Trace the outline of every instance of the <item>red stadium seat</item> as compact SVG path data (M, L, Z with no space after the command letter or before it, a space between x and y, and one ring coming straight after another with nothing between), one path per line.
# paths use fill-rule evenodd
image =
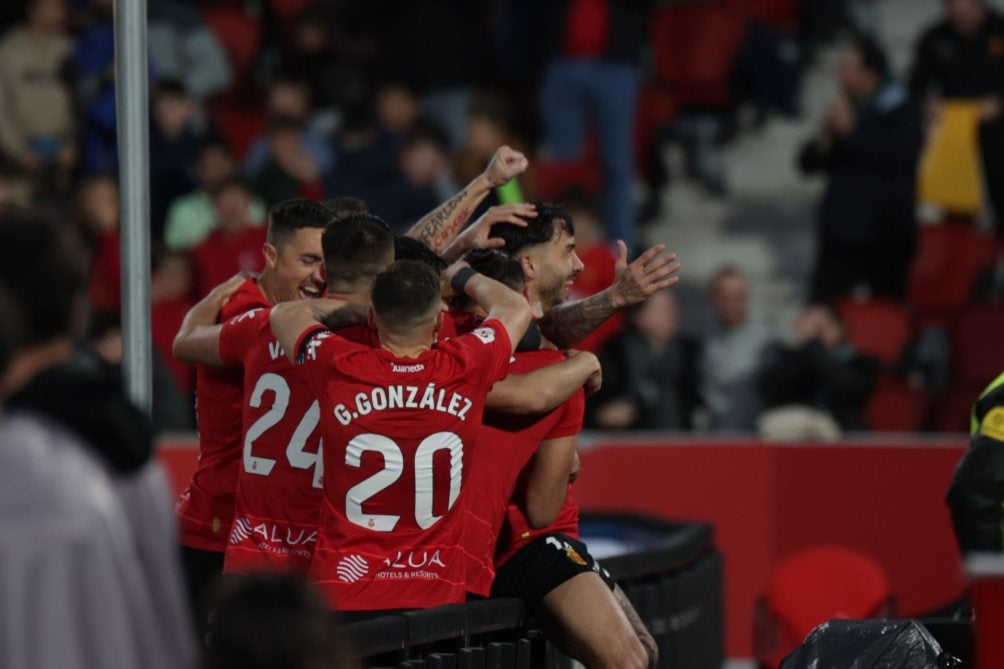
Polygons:
M922 226L919 231L918 246L911 270L909 288L909 302L916 310L922 324L944 325L951 321L968 303L976 277L983 268L994 263L996 252L996 242L994 236L975 231L970 225L955 225Z
M1004 367L1004 305L977 304L970 307L960 316L952 330L952 374L954 382L959 385L985 386L997 376Z
M942 432L963 432L968 433L970 428L970 416L972 407L976 399L985 386L973 385L960 385L950 389L947 393L939 398L937 404L937 429Z
M215 105L215 115L219 132L238 160L243 161L252 141L265 129L265 117L261 110L246 109L237 105L225 104Z
M743 38L744 30L742 17L724 6L700 4L668 7L657 12L651 23L651 39L654 49L657 84L672 93L681 107L719 107L727 105L730 99L730 81L735 56Z
M868 430L887 432L911 432L920 430L923 426L926 399L923 393L910 387L905 381L892 377L882 376L879 380L875 390L865 410L865 420Z
M849 300L842 303L839 310L848 332L849 340L856 350L888 364L897 362L912 333L910 317L906 309L896 302L885 300L853 301Z
M239 79L250 70L251 66L259 51L261 44L261 27L260 22L250 17L240 9L206 8L202 12L203 17L209 27L225 48L235 72L235 79Z
M891 614L892 591L889 579L882 567L866 554L840 546L818 546L801 551L786 558L772 568L758 614L756 638L758 658L764 667L776 669L785 655L795 648L814 627L833 618L864 619Z

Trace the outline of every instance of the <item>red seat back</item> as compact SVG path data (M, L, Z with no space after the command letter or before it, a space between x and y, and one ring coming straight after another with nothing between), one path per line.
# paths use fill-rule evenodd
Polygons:
M925 404L925 397L923 393L910 387L905 381L892 377L884 376L880 378L865 410L865 420L867 428L872 431L895 432L910 432L919 430L923 427Z
M898 360L911 335L911 321L907 310L901 305L893 301L877 299L865 301L845 301L840 306L840 314L846 326L849 340L858 352L871 356L887 364L893 364Z
M956 322L952 334L952 368L953 384L984 387L992 381L1004 366L1004 305L978 304L966 309Z
M699 4L665 8L657 12L651 23L651 39L655 55L656 78L659 84L669 88L682 106L722 106L729 102L729 84L735 56L742 40L744 31L742 17L724 6Z
M816 626L833 618L864 619L890 614L892 591L889 579L882 567L866 554L842 546L816 546L789 556L773 567L770 573L763 601L764 613L776 624L775 649L765 650L760 659L766 667L777 667L784 656L801 643L805 636Z
M602 185L602 176L596 163L588 159L581 161L537 161L528 172L527 183L531 198L541 200L555 200L570 190L581 190L592 193L598 193Z
M911 270L909 286L909 302L915 308L922 323L944 325L957 315L969 301L975 279L983 268L994 263L996 252L996 241L993 236L975 231L971 225L940 225L936 226L922 226L919 231L918 245Z
M261 23L240 10L221 8L206 8L201 12L204 20L225 49L229 57L235 72L235 81L249 71L261 45Z

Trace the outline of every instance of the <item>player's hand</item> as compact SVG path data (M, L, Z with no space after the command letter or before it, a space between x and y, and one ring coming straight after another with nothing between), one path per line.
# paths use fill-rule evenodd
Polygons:
M211 300L221 305L226 303L237 289L248 279L247 273L241 272L213 288L207 296L206 300Z
M527 226L526 218L535 218L537 214L535 204L510 204L492 207L480 218L460 235L455 242L464 253L474 249L492 249L504 247L504 240L490 237L493 226L501 224L512 224L522 228Z
M596 355L590 352L569 349L566 354L569 359L576 358L580 358L588 362L591 366L592 372L584 384L584 388L586 396L591 396L600 390L602 386L602 367Z
M453 289L452 284L452 279L460 269L471 266L466 261L458 260L449 266L446 270L441 273L441 296L443 300L447 302L457 294Z
M484 173L483 173L492 189L503 185L526 170L528 166L528 160L522 153L504 145L497 149Z
M629 264L627 258L627 247L624 241L618 240L618 257L615 265L616 277L613 283L607 290L613 306L620 309L640 303L658 291L673 285L679 281L677 274L681 265L676 262L677 256L674 252L662 255L666 248L664 244L658 244L644 253Z

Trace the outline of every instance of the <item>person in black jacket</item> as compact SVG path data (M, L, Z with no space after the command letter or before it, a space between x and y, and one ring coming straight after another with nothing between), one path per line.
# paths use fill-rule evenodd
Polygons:
M687 430L691 428L693 411L697 403L697 342L678 334L678 311L675 294L668 289L655 294L629 313L629 328L604 346L599 356L604 373L603 388L587 400L587 420L590 427L615 430L634 429Z
M879 368L878 361L855 352L847 342L845 328L834 311L827 306L815 305L806 309L795 323L794 342L790 345L773 344L766 352L764 369L759 373L758 386L765 402L770 407L801 405L828 413L844 431L864 429L863 411L872 393Z
M945 18L926 30L917 45L915 59L910 78L911 93L919 101L927 103L930 111L936 112L941 100L968 100L981 102L979 142L986 187L997 221L998 235L1004 236L1004 226L1000 222L1004 214L1004 97L1004 18L984 0L944 0Z
M824 172L829 180L818 214L819 236L818 258L812 281L811 300L825 303L846 295L863 284L873 295L900 297L905 296L907 273L916 242L915 201L917 163L923 140L921 114L902 86L890 78L888 64L882 48L870 38L860 38L845 52L840 68L841 95L830 105L816 137L803 148L799 164L805 173Z

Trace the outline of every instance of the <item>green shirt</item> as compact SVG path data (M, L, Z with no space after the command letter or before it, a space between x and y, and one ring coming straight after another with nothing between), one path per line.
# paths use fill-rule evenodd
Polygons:
M216 214L210 197L204 190L198 190L174 200L169 208L165 229L165 244L172 250L185 251L195 246L207 237L216 226ZM263 224L266 217L266 209L260 198L254 197L251 205L250 218L255 225Z

